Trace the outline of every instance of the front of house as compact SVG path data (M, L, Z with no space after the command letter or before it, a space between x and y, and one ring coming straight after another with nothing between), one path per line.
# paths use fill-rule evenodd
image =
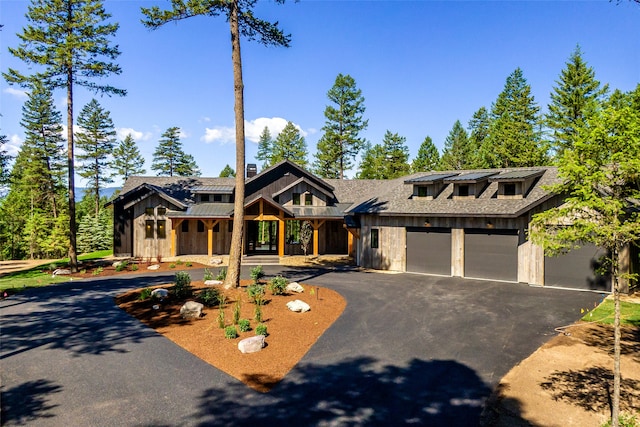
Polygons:
M332 254L351 255L359 266L375 269L485 279L592 290L611 290L610 280L596 273L602 250L589 245L555 258L545 257L542 248L528 241L527 232L533 215L561 203L561 199L544 190L544 186L557 182L557 169L550 167L521 168L420 173L393 180L352 180L320 179L292 162L284 161L258 174L251 173L250 165L245 183L245 233L243 237L243 252L247 257L255 254L298 255L303 253L300 237L301 224L307 220L313 228L313 237L307 253L317 255ZM233 220L234 178L132 177L125 182L121 195L112 202L114 211L114 255L143 258L163 258L180 255L224 255L229 253ZM628 250L625 256L635 259Z

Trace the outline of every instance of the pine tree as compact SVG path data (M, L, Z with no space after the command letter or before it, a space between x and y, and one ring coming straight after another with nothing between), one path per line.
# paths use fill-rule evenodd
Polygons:
M78 117L78 125L80 129L76 136L77 147L82 150L76 157L81 164L79 172L80 176L88 180L87 192L92 193L95 204L95 216L97 217L100 210L100 189L105 187L109 183L113 182L109 158L116 144L116 132L109 111L104 110L97 100L93 99L83 107Z
M562 71L551 94L551 102L548 107L549 111L546 116L546 125L552 133L553 139L552 143L556 157L560 158L565 149L570 149L578 131L590 116L594 114L603 101L608 89L607 85L601 87L600 82L596 80L594 70L583 60L581 48L577 46Z
M183 151L179 134L180 128L176 127L170 127L163 133L158 145L153 155L152 170L157 171L159 176L198 176L200 173L193 157L187 154Z
M517 68L507 79L503 90L499 95L491 110L491 124L488 137L488 142L492 156L488 160L488 167L522 167L543 165L547 163L547 149L541 138L539 108L536 104L529 85L524 77L521 69ZM483 149L484 154L490 151Z
M466 169L470 163L470 157L472 154L469 150L469 141L468 134L458 119L445 140L444 148L442 156L440 160L440 169L445 170L457 170Z
M411 168L412 172L425 172L435 170L439 167L440 159L439 153L431 138L428 135L424 140L419 149L416 157L413 161Z
M391 179L406 175L410 170L410 166L408 162L409 155L409 151L406 145L406 138L398 135L397 133L393 134L387 129L382 143L368 148L365 153L360 167L361 171L357 177L361 179Z
M193 156L190 154L183 153L183 154L178 160L175 171L175 174L179 176L200 176L201 174L199 169Z
M144 168L145 159L141 155L137 145L131 134L128 134L123 141L121 141L113 151L113 158L111 166L114 171L114 176L120 176L125 182L130 176L137 175L143 175L147 172Z
M101 0L33 0L26 16L29 24L18 36L22 42L17 48L9 48L10 53L28 64L37 66L42 71L35 75L25 75L11 68L3 75L10 84L15 83L28 86L31 81L38 80L45 82L50 89L65 88L67 99L67 153L69 228L69 247L70 267L73 272L77 271L75 201L74 138L73 131L74 127L73 96L74 90L77 86L86 87L95 92L113 95L125 95L126 91L108 85L96 83L93 79L100 79L113 74L120 74L122 69L114 62L120 53L117 47L110 46L109 39L118 31L118 24L104 23L111 17L104 9Z
M258 144L258 150L256 155L256 159L263 162L262 169L264 169L268 167L272 164L270 160L272 155L273 145L273 140L271 136L270 132L267 126L265 126L260 136Z
M220 173L219 177L235 177L235 171L227 164Z
M289 160L298 164L301 166L306 168L308 162L307 159L307 146L304 138L300 133L299 129L295 127L293 123L289 121L284 128L278 135L272 145L272 153L269 162L269 167L283 160Z
M383 164L385 157L383 146L379 144L372 145L368 143L365 146L360 165L360 170L356 177L358 179L385 179L384 174L384 169Z
M0 191L3 186L7 184L9 179L9 163L11 158L5 148L9 141L6 135L0 135Z
M491 159L490 146L488 137L491 124L489 113L484 106L475 112L468 124L469 136L469 140L468 149L469 152L467 168L489 168L492 161L484 159L486 158Z
M326 120L323 128L324 134L319 141L317 147L316 160L314 164L315 173L322 177L328 178L333 176L336 169L339 173L337 178L344 179L344 172L352 168L357 154L365 147L365 139L359 136L360 132L368 127L368 120L363 120L363 114L365 110L364 101L361 90L357 89L355 80L349 75L338 74L333 87L327 93L328 98L336 106L330 105L326 107L324 113Z

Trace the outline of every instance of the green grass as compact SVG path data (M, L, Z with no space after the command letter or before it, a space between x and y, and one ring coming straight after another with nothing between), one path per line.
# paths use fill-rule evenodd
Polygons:
M12 294L16 293L28 288L47 286L51 284L66 282L71 279L67 276L60 276L52 277L48 267L55 262L50 262L27 270L7 274L0 277L0 291ZM83 261L103 258L112 254L112 250L104 250L85 254L79 256L78 259ZM68 265L69 259L66 258L55 261L57 268L64 268Z
M593 321L605 324L613 324L614 320L614 302L610 299L606 299L597 307L582 318L583 321L593 322ZM623 325L640 327L640 304L627 302L621 302L621 324Z

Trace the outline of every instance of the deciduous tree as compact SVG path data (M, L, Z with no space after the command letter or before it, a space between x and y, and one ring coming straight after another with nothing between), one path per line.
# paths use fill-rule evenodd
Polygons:
M136 143L131 134L128 134L123 141L121 141L113 151L113 160L111 165L114 171L114 175L121 177L125 182L130 176L137 175L143 175L147 172L144 167L145 160L142 156Z

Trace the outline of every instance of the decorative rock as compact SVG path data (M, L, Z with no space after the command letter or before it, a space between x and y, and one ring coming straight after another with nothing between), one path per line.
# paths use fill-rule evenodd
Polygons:
M52 273L52 277L54 277L58 275L70 275L71 273L72 272L68 269L57 269Z
M310 306L306 303L300 300L293 300L295 301L291 301L286 304L289 309L290 310L296 312L302 312L300 313L306 312L310 310Z
M304 289L299 283L295 282L290 282L286 287L286 291L293 292L301 293L304 292Z
M223 281L217 280L206 280L205 282L204 280L204 285L209 286L219 285L223 284Z
M202 311L204 305L200 303L193 301L188 301L181 307L180 312L181 316L186 319L192 319L201 317Z
M158 270L160 267L160 265L156 264L152 265L151 265L146 268L149 270Z
M264 347L265 335L257 335L252 337L241 340L238 344L238 349L243 353L252 353L260 351Z
M162 299L168 297L168 293L169 293L167 289L157 288L159 289L154 289L151 293L151 295L152 297Z
M121 264L122 266L122 261L116 261L112 263L112 267L116 268L120 266Z
M209 262L210 265L221 265L223 262L221 258L212 258Z

